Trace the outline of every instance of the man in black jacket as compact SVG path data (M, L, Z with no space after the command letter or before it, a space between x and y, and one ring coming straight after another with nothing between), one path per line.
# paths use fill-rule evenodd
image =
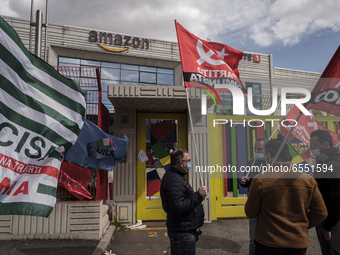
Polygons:
M329 132L324 130L316 130L311 133L310 144L311 153L316 157L317 162L314 168L314 178L317 180L319 189L322 195L328 211L328 217L320 224L316 228L317 233L322 252L323 255L340 255L340 155L337 149L333 145L333 140Z
M162 178L162 182L160 190L163 208L167 215L167 219L166 223L168 230L168 235L170 239L171 249L171 255L177 254L175 255L183 254L188 255L196 253L196 230L203 225L204 219L204 214L202 202L207 195L207 191L206 187L200 187L195 193L185 177L185 176L190 169L190 156L186 150L178 149L171 154L171 165Z

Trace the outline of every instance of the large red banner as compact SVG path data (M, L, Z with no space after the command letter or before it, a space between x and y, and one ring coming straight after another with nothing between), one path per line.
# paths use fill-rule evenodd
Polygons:
M333 132L329 130L316 120L314 116L307 116L302 114L298 122L296 124L296 119L301 110L295 105L288 113L285 118L285 125L281 125L281 131L283 135L287 135L290 128L289 126L295 126L291 135L288 140L292 140L295 137L301 141L309 145L310 141L310 134L317 129L329 131L333 139L333 146L339 149L340 145L340 135Z
M317 83L313 89L311 99L305 107L308 109L312 109L319 110L339 116L340 116L340 45L325 69Z
M241 89L246 94L244 87L239 79L238 64L243 55L243 52L221 43L211 42L206 41L199 38L185 29L185 28L175 21L179 47L183 73L186 87L202 87L212 91L217 95L216 91L226 91L222 89L223 85L234 85ZM220 88L216 90L215 88Z

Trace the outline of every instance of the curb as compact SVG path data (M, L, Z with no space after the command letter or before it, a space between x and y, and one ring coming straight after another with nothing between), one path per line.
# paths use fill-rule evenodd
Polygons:
M113 235L116 229L117 228L113 225L110 225L109 229L106 232L104 236L101 240L92 254L93 255L103 255L103 254L105 251L110 242Z

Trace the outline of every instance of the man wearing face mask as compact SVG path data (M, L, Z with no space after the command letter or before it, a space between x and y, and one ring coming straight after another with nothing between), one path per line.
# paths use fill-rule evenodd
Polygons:
M317 161L314 170L314 175L328 211L328 217L323 222L316 226L316 230L323 255L340 255L340 155L337 149L333 145L333 140L329 132L325 130L316 130L310 134L310 145L311 153L316 157Z
M200 187L195 193L185 177L191 166L190 157L187 151L182 149L174 151L171 155L171 165L170 167L163 176L160 191L163 209L167 214L167 219L166 223L171 246L171 254L179 255L180 254L196 254L196 250L197 230L203 225L204 219L204 214L202 202L207 195L207 191L206 187Z
M265 138L258 138L255 142L255 147L254 145L255 153L254 158L249 161L248 160L247 167L251 168L257 171L245 171L241 179L240 180L240 185L245 188L246 188L250 187L252 179L254 178L254 176L261 172L261 167L265 165L266 165L264 154L265 151L264 146L267 142L268 140ZM255 241L254 234L257 221L257 217L254 217L249 219L249 255L254 255L255 247Z

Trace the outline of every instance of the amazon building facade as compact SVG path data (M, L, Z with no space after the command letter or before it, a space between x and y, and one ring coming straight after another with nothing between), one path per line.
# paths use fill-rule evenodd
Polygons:
M202 115L194 109L191 115L193 122L194 133L191 132L186 94L184 86L178 44L174 42L115 32L53 24L49 24L43 30L42 38L46 35L46 39L42 41L41 57L53 66L96 66L100 69L103 103L109 110L111 120L110 133L118 137L125 133L129 139L129 144L126 157L118 163L110 174L113 185L111 196L112 203L116 206L118 217L123 222L133 224L140 220L166 220L166 215L163 210L159 194L161 179L170 164L170 153L177 148L187 149L191 155L192 167L187 177L194 190L200 186L200 174L204 184L208 189L208 196L204 202L206 222L227 217L245 217L243 208L248 192L239 186L239 175L234 173L210 171L204 170L204 166L225 167L239 167L253 157L253 144L257 137L269 137L276 129L278 120L282 120L284 116L280 116L280 108L271 116L253 116L245 103L245 116L232 116L232 96L228 94L220 95L224 105L215 105L211 99L207 101L207 115ZM239 73L244 86L253 88L254 97L253 104L256 109L269 109L271 104L270 97L273 87L299 87L312 90L321 74L273 67L273 55L245 52L239 64ZM7 22L16 30L27 48L33 47L34 42L29 42L30 26L29 21L4 17ZM318 119L331 130L336 131L337 118L328 116L321 113ZM232 120L233 124L214 126L214 119ZM196 171L197 166L202 166L201 174ZM191 98L195 98L195 93L188 91ZM193 141L195 141L198 158L196 155ZM243 123L255 123L251 127Z

